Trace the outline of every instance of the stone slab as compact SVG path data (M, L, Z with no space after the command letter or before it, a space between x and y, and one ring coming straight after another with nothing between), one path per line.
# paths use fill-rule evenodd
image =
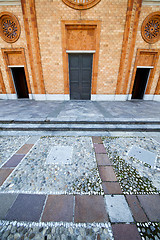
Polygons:
M128 203L133 215L136 222L148 222L148 221L147 217L142 208L140 205L140 204L136 196L134 195L126 195L126 198Z
M105 194L110 194L108 195L113 194L122 194L122 191L119 183L117 182L102 182L102 186Z
M100 166L99 169L100 176L103 182L104 181L117 181L117 179L112 166Z
M46 164L63 164L61 165L66 164L71 164L72 162L73 147L69 146L55 146L51 148L51 150L48 155L46 160Z
M1 193L0 196L0 219L3 220L4 220L6 215L8 211L11 207L15 201L18 195L19 194L11 194L5 193Z
M2 167L7 168L8 166L8 168L12 167L16 167L24 157L26 155L22 154L16 154L12 156Z
M95 143L102 144L102 140L101 137L97 136L93 136L92 139L93 143Z
M33 146L35 144L25 144L15 153L18 154L27 154Z
M3 183L11 173L13 170L14 169L2 169L1 167L0 172L0 187Z
M137 228L136 225L132 224L113 224L112 227L113 234L114 238L114 240L141 240L141 238Z
M157 155L154 153L150 151L144 149L140 147L135 146L131 146L133 147L129 150L128 155L131 157L133 157L143 162L148 164L153 167L154 167L156 159L157 159Z
M150 221L156 222L160 222L160 195L138 195L138 198L143 208L145 213L146 213L148 218L149 218Z
M13 205L8 212L5 218L5 220L12 221L33 221L38 222L40 218L43 208L46 197L45 195L31 194L19 194L16 200Z
M108 154L96 154L97 165L98 163L99 167L101 164L101 166L112 165L112 164L107 155Z
M75 198L75 218L74 218L76 223L83 223L100 222L104 222L108 221L108 218L105 207L104 198L101 196L89 196L81 195L83 196L77 195Z
M116 222L114 223L121 222L119 223L126 222L134 222L131 212L126 201L124 196L122 195L105 195L106 205L111 222Z
M34 144L38 141L40 137L38 136L32 136L27 140L26 144Z
M49 221L57 222L61 222L59 221L66 222L72 222L73 220L73 203L74 197L70 195L49 195L47 200L45 208L43 214L42 218L42 222L51 222Z
M95 153L106 153L106 150L103 144L99 144L95 143L92 145L94 145Z

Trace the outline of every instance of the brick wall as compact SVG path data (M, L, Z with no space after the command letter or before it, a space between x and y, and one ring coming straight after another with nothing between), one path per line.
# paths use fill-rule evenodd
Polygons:
M44 80L45 81L46 93L52 94L55 93L63 93L64 91L63 65L62 58L62 45L61 24L61 20L101 20L100 50L97 89L98 94L115 94L120 59L124 29L125 19L127 4L127 0L111 0L107 1L103 0L94 7L90 9L81 11L72 9L67 6L60 0L47 1L45 0L36 0L36 7L39 37L43 70Z

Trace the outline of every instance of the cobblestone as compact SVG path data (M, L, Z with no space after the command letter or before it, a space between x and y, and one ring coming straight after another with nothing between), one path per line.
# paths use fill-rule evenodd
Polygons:
M36 240L44 239L48 239L46 240L53 239L67 240L82 239L97 239L98 234L99 235L101 240L102 239L109 240L113 240L112 228L110 223L105 223L95 224L97 223L89 224L82 224L50 223L43 224L35 223L27 223L11 222L1 221L0 224L0 235L1 239L22 239L26 240L31 239L38 239Z
M92 140L90 137L42 137L35 145L27 156L23 160L18 166L17 168L10 176L0 189L1 191L6 192L21 192L34 193L61 194L99 194L103 193L101 182L99 175L95 158L95 154L93 149ZM73 147L73 164L66 165L52 164L46 164L46 160L50 150L54 146L69 146Z
M160 189L160 144L151 138L141 137L103 137L104 144L109 155L115 166L115 170L121 184L124 193L136 194L137 193L141 194L152 193L157 193ZM128 157L128 151L134 144L145 149L153 152L157 154L156 169L151 168L151 166L145 164L132 157Z

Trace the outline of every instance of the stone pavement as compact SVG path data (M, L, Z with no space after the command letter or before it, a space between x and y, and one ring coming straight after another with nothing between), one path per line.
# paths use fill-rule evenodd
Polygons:
M93 137L85 136L70 136L65 137L55 136L29 136L25 135L13 136L0 136L0 162L1 166L0 171L0 239L6 239L114 239L120 240L139 239L160 239L160 197L159 193L160 189L160 143L158 135L150 137L154 133L146 135L142 133L136 134L115 133L114 136ZM134 145L139 146L144 149L157 154L156 160L154 168L143 162L128 156L129 148ZM59 162L58 154L54 155L55 147L61 149L60 156L61 162ZM46 162L49 154L53 154L50 160L53 158L53 162ZM67 154L69 160L68 164L64 159Z
M0 131L0 239L45 239L69 239L114 239L118 240L155 239L160 240L160 132L148 132L144 130L139 132L126 132L124 127L124 132L108 131L101 132L89 131L52 132L22 131L10 131L10 125L7 131ZM15 121L39 121L46 122L50 121L61 122L85 121L92 122L118 121L125 122L131 120L135 123L139 121L160 123L160 103L151 101L103 102L79 101L58 102L50 101L10 100L0 100L0 122ZM148 160L145 155L151 156Z
M82 101L45 101L23 100L0 100L0 120L36 120L40 121L41 120L74 121L103 121L106 119L117 119L115 118L124 119L145 119L160 120L160 102L152 101L144 101L136 100L121 102L110 102Z

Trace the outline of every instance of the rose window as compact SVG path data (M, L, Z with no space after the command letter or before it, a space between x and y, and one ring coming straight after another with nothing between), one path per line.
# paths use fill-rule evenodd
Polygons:
M65 4L72 8L76 9L83 10L90 8L94 6L99 2L102 0L62 0Z
M17 19L13 14L9 13L1 13L0 16L0 34L3 40L9 43L13 43L17 41L20 35L20 27L19 23Z
M147 42L152 44L153 43L157 42L159 40L160 36L160 15L156 14L152 14L148 16L144 21L142 25L142 31L141 31L143 39Z

